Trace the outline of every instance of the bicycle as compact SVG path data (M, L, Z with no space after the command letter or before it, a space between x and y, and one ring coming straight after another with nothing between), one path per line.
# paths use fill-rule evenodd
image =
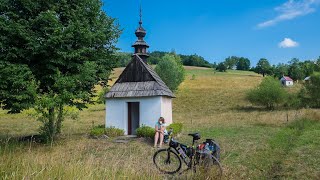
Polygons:
M155 152L153 158L153 162L158 169L163 173L168 174L173 174L178 173L181 169L182 165L182 161L187 165L187 169L186 169L179 174L191 169L195 172L197 171L197 166L203 165L206 170L209 168L214 171L217 177L222 177L222 169L221 164L218 159L218 153L215 151L211 151L208 149L204 149L202 144L195 147L195 142L200 139L200 134L198 133L189 134L187 135L192 136L193 140L192 142L192 146L188 146L180 143L173 138L172 135L173 130L171 128L168 133L169 139L169 147L165 149L161 149ZM219 145L214 142L217 146Z

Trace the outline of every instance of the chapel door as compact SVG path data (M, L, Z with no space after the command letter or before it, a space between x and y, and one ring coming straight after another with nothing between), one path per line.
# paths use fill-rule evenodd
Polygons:
M140 103L138 102L128 102L128 131L127 131L129 136L130 135L136 134L135 130L138 128L139 128L140 110Z

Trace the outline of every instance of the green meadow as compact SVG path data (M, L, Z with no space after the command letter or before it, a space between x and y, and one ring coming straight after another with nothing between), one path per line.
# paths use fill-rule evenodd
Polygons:
M192 132L199 132L203 139L212 138L219 142L221 149L221 162L223 166L223 179L320 179L320 110L314 109L289 110L283 109L269 111L259 107L253 107L245 98L246 92L261 82L262 76L252 72L241 71L215 72L211 69L192 67L186 67L187 73L186 79L180 86L173 101L173 121L183 123L183 132L176 138L183 143L190 144L192 139L186 135ZM0 110L0 179L206 179L202 174L185 173L180 176L167 176L159 173L152 162L152 156L155 151L150 140L141 138L132 139L128 144L114 143L112 138L108 139L90 139L88 134L93 125L105 124L105 105L97 104L79 112L77 118L67 118L63 125L63 134L59 140L47 145L30 142L19 142L17 137L36 134L40 124L26 111L20 114L7 114L5 110ZM112 84L124 68L119 68L114 71ZM287 91L294 91L302 85L297 85Z

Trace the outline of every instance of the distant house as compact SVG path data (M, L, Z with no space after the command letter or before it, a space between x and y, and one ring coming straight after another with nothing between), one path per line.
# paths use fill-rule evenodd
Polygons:
M280 80L281 84L284 86L293 86L293 81L290 77L286 76L283 76Z
M144 39L146 32L142 26L142 21L140 17L139 26L135 33L138 39L132 46L136 49L131 60L110 90L106 95L106 127L113 126L124 130L127 135L136 134L135 130L143 125L154 127L159 117L164 117L167 125L172 123L172 100L175 96L158 75L147 63L148 54L147 51L148 46Z

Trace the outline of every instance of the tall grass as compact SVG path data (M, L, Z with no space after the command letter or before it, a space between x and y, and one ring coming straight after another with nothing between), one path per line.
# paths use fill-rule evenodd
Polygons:
M221 156L224 172L224 179L269 179L273 178L296 179L318 179L320 170L319 137L320 122L310 119L320 119L320 111L313 109L268 111L252 107L245 99L246 91L257 85L261 81L262 77L251 72L230 71L226 73L215 73L212 69L187 67L187 72L189 76L195 73L196 79L187 78L180 86L173 103L173 122L183 123L183 131L178 140L186 144L191 144L191 139L186 133L195 132L200 132L202 139L213 138L220 143L222 152ZM37 133L38 123L26 114L8 115L1 109L0 114L0 179L182 179L206 179L205 174L194 174L190 172L177 176L166 176L159 173L152 163L152 156L155 151L150 143L138 138L124 144L114 143L112 138L108 139L89 139L88 135L93 124L105 124L105 105L93 105L81 112L78 119L66 119L63 128L63 135L60 140L49 145L17 141L17 137ZM114 77L118 76L123 69L116 69ZM305 120L296 120L306 116Z

